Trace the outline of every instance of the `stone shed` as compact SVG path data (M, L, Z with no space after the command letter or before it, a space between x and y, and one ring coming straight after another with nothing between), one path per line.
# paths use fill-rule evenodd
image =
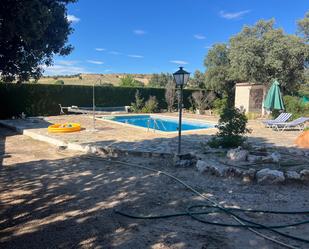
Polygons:
M255 113L259 113L263 114L263 110L262 103L263 105L263 100L266 94L266 87L263 85L254 83L246 82L244 83L238 83L236 84L235 97L235 107L245 110L245 113L251 112Z

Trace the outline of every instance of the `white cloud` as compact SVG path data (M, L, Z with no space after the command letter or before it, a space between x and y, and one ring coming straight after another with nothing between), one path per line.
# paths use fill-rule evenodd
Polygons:
M122 53L115 51L110 51L109 54L116 55L120 55Z
M207 49L211 49L212 48L211 44L210 46L206 46L203 48Z
M128 56L128 57L135 58L144 58L144 56L140 55L131 54L129 55Z
M67 18L68 22L75 23L79 22L80 20L81 19L73 15L67 15Z
M95 48L95 50L99 52L106 51L106 49L104 48Z
M144 30L136 29L138 30L134 30L133 33L137 35L145 35L147 32Z
M203 40L207 38L203 35L201 34L195 34L194 37L195 38L199 40Z
M58 75L69 75L81 73L90 73L86 71L85 68L81 67L74 66L60 65L57 64L49 67L48 67L45 65L42 66L42 67L44 71L44 75L51 75L49 76Z
M232 19L240 19L246 14L252 11L250 10L245 10L237 12L226 12L222 10L222 11L219 12L219 14L222 18L229 19L229 20Z
M108 72L114 71L110 69L106 69L106 70L103 71L107 73Z
M180 65L185 65L190 64L186 61L180 60L171 60L170 63L172 63Z
M57 61L57 64L68 66L72 66L78 64L78 61L72 60L59 60L61 61Z
M95 60L87 60L87 62L92 64L101 65L105 63L103 61Z

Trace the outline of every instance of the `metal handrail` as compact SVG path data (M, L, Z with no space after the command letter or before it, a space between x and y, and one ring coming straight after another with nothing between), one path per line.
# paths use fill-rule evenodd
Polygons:
M159 131L160 129L160 128L157 121L159 121L153 118L149 118L148 121L147 125L148 129L149 132L150 126L150 120L153 120L154 124L152 130L153 128L153 132L155 132L156 128L155 130L156 126ZM164 130L166 130L166 128L163 123L162 120L159 120L161 123Z
M162 120L158 120L161 122L162 126L164 129L165 130L167 130Z

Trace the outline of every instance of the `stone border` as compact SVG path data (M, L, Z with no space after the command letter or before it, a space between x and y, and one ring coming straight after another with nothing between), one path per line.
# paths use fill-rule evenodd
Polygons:
M276 184L290 182L305 182L309 183L309 169L304 169L299 172L293 171L288 171L284 172L279 170L274 170L267 168L257 170L253 168L245 169L241 169L236 167L230 166L226 166L217 161L211 160L206 161L202 160L197 160L195 165L197 170L201 173L208 173L220 177L229 177L242 178L246 182L250 182L255 181L260 184Z
M61 140L53 138L33 132L29 129L25 129L14 126L0 120L0 126L10 129L34 139L54 145L62 149L66 149L78 151L86 153L90 153L113 157L122 156L134 156L150 158L151 157L155 158L174 159L174 165L180 167L194 166L201 173L208 173L220 177L230 177L241 178L246 182L250 182L255 181L261 184L275 184L289 182L309 182L309 169L304 169L299 172L293 171L289 171L285 172L277 170L273 170L266 168L259 170L252 168L246 169L242 169L232 166L226 166L223 164L214 160L201 160L193 153L181 155L176 155L173 153L165 153L142 151L124 150L110 146L81 145L74 143L66 143Z
M87 153L91 153L114 157L121 156L127 156L129 155L150 158L148 157L161 158L173 158L174 154L170 153L164 153L145 151L124 150L122 149L116 148L112 146L108 146L82 145L75 143L67 143L59 139L52 138L48 136L43 135L33 132L29 129L25 129L14 126L0 120L0 126L10 129L19 133L40 141L48 143L56 146L62 149L66 149L83 152Z

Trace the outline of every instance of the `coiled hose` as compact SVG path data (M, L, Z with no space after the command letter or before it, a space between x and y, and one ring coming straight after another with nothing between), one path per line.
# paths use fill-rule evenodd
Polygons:
M227 208L212 200L180 179L172 175L167 172L158 170L148 167L116 160L106 159L96 156L88 155L84 158L92 160L97 160L109 163L115 163L115 164L129 167L133 167L157 173L160 175L164 175L175 180L178 183L184 186L192 192L205 200L205 203L188 206L186 212L179 212L179 213L151 216L136 215L127 213L118 210L114 210L117 214L131 218L140 219L157 219L168 218L187 215L196 220L203 223L212 225L230 227L238 227L245 228L257 235L284 247L294 249L300 248L288 244L271 237L260 232L256 229L263 229L271 231L284 237L307 243L309 243L308 239L295 236L279 231L276 229L308 224L309 220L304 220L299 222L280 225L265 225L251 221L240 216L236 213L247 213L245 212L264 213L279 214L290 215L309 214L309 211L295 211L291 212L281 211L257 210L234 208ZM211 213L224 213L228 215L240 224L237 224L213 222L200 218L199 215L205 214L209 214ZM203 211L195 211L197 208L204 209ZM206 209L212 209L210 210L205 210Z

